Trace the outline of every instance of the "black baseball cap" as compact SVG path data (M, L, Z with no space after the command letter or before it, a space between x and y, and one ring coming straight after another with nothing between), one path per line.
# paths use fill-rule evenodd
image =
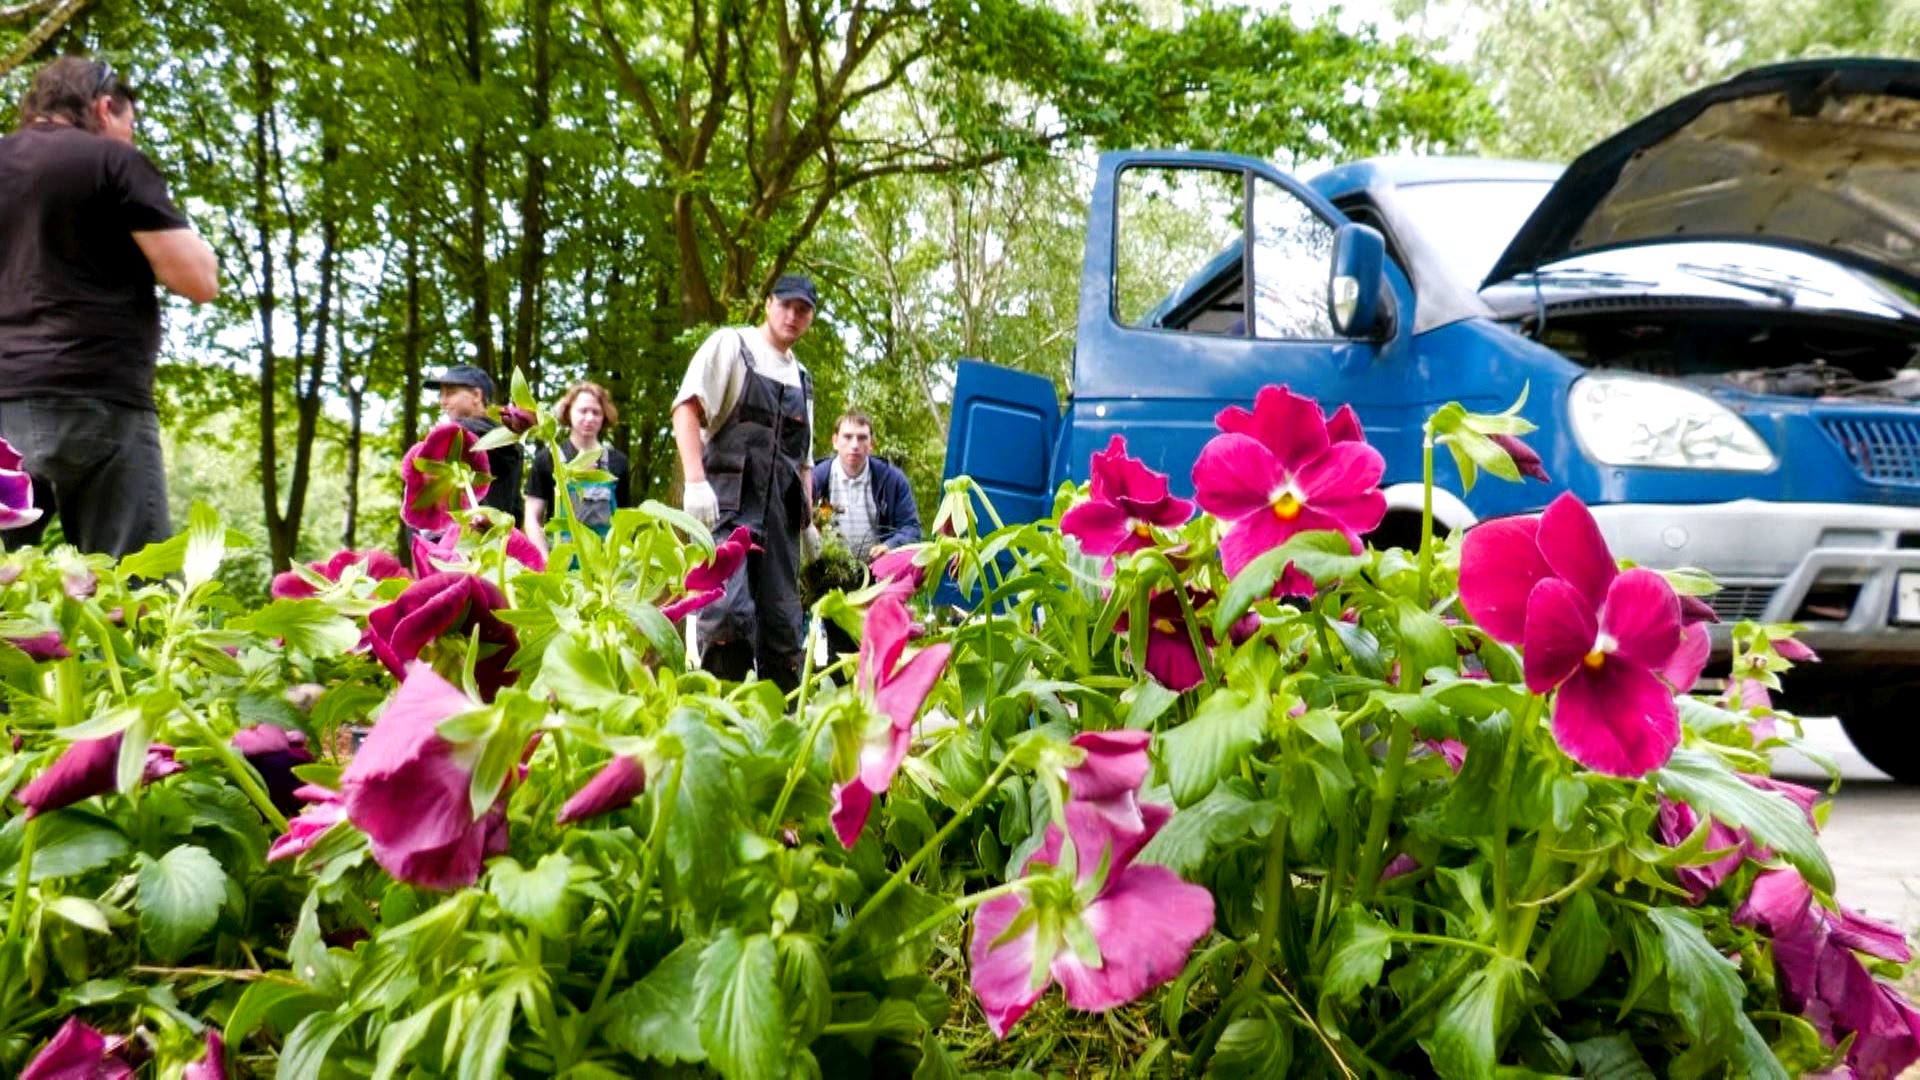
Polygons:
M779 300L800 299L805 301L812 307L818 310L819 304L817 290L812 280L808 276L797 274L784 274L777 279L770 292L771 297Z
M484 398L490 401L493 397L494 385L489 375L479 367L468 364L457 364L449 367L437 377L428 379L424 384L427 388L438 390L448 386L478 388L482 393Z

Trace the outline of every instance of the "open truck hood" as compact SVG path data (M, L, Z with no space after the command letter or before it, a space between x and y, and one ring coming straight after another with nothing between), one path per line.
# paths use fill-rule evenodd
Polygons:
M1485 281L1490 286L1583 253L1633 245L1679 241L1730 240L1797 248L1863 269L1908 289L1920 290L1920 60L1836 59L1790 63L1757 69L1674 102L1601 143L1575 160L1516 235Z

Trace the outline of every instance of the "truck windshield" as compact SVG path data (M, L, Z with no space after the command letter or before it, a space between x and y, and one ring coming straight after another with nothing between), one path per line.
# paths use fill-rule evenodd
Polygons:
M1506 247L1552 186L1550 181L1533 179L1448 181L1401 185L1395 195L1405 216L1432 247L1454 280L1476 290Z

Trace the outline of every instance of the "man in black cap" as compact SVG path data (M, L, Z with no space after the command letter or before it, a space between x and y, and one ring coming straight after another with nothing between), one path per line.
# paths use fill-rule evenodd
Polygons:
M457 364L448 368L436 378L427 380L424 385L440 392L441 411L446 420L460 424L476 441L498 426L487 416L487 408L494 391L493 381L485 371L475 365ZM510 514L516 524L521 520L522 506L521 478L522 456L518 445L506 445L486 452L492 481L480 503Z
M727 585L725 598L698 613L697 635L702 667L724 678L739 680L752 670L789 692L798 684L803 640L798 578L803 543L817 548L819 534L811 525L812 378L790 350L811 326L818 306L817 289L808 277L792 274L779 276L769 294L760 326L717 329L694 355L675 399L672 424L685 482L683 507L722 537L738 526L747 526L759 548Z
M57 507L66 540L83 551L125 555L172 533L153 386L162 329L156 284L199 304L214 299L219 290L217 257L171 200L164 177L134 144L135 97L110 64L72 55L54 60L37 72L20 109L20 128L0 141L0 435L18 450L40 500ZM3 534L8 547L38 544L49 519Z

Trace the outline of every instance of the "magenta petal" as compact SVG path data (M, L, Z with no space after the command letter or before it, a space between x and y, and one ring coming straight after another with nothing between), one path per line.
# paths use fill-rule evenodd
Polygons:
M1124 437L1115 433L1106 451L1094 453L1090 461L1090 494L1095 500L1115 502L1122 498L1155 503L1169 496L1168 477L1148 467L1140 460L1127 455Z
M1305 513L1291 521L1286 521L1269 512L1262 512L1245 517L1231 527L1221 541L1219 548L1224 568L1230 578L1237 575L1250 563L1267 552L1281 545L1302 531L1299 522L1306 517Z
M1148 991L1176 977L1184 967L1193 945L1212 930L1214 911L1211 893L1205 888L1183 882L1173 871L1161 866L1133 865L1114 876L1104 891L1083 910L1082 919L1101 949L1102 967L1088 968L1071 948L1059 951L1051 966L1053 976L1062 984L1068 1004L1077 1009L1098 1012L1134 1001Z
M53 812L97 795L105 794L114 790L116 765L123 734L118 733L104 738L76 742L70 745L56 761L15 794L15 799L25 806L27 817Z
M1404 852L1395 856L1381 871L1378 877L1379 883L1384 883L1398 877L1415 872L1421 867L1419 861L1412 856Z
M1322 505L1329 499L1355 497L1376 488L1384 474L1384 459L1378 451L1363 442L1343 442L1331 445L1324 452L1298 468L1294 476L1310 505Z
M1560 689L1553 711L1553 730L1557 742L1570 757L1586 767L1617 777L1637 778L1665 763L1680 740L1678 713L1670 690L1645 668L1616 657L1609 657L1598 670L1579 667Z
M229 1075L225 1058L225 1045L218 1032L210 1026L206 1032L206 1049L204 1055L196 1061L187 1065L181 1075L181 1080L228 1080Z
M1878 958L1903 963L1911 960L1911 952L1905 933L1899 928L1843 907L1839 917L1830 928L1830 940L1849 949L1867 953Z
M268 851L266 860L275 861L299 856L312 848L327 831L347 817L344 805L336 801L314 802L288 821L288 832L274 840Z
M1544 693L1563 682L1579 670L1596 645L1598 626L1593 610L1573 587L1556 577L1537 582L1528 604L1523 662L1526 684L1534 693Z
M1351 405L1342 404L1326 421L1328 437L1331 443L1364 441L1364 431L1356 414Z
M1148 752L1152 735L1145 731L1084 731L1070 741L1086 753L1082 763L1066 770L1065 777L1072 799L1101 800L1136 791L1144 781L1151 767Z
M1685 693L1693 689L1709 661L1711 653L1711 639L1704 625L1692 624L1684 627L1680 633L1679 644L1665 664L1659 668L1659 674L1676 692Z
M270 585L270 595L275 599L301 599L316 596L317 589L296 571L286 571L274 576Z
M679 623L688 615L724 598L725 589L715 589L706 592L690 593L662 607L660 613L672 622Z
M925 568L915 565L914 560L924 545L911 545L891 550L873 561L869 567L875 581L890 581L901 580L910 581L912 589L917 589L924 577Z
M1661 670L1669 662L1680 643L1679 608L1677 598L1663 577L1654 571L1637 568L1621 573L1610 585L1600 620L1601 631L1614 640L1613 652L1647 668Z
M1355 554L1359 554L1363 546L1358 537L1376 529L1384 518L1387 508L1385 493L1378 490L1368 490L1340 497L1322 496L1312 507L1337 523L1331 527L1347 536ZM1303 529L1314 528L1323 526L1303 525Z
M626 755L616 755L564 804L557 818L557 824L564 825L621 809L629 805L646 789L645 771L638 762Z
M1555 499L1541 516L1538 540L1540 551L1556 575L1566 580L1587 597L1590 605L1597 609L1604 603L1608 589L1619 570L1588 508L1575 496L1567 492Z
M509 531L504 549L509 558L536 572L543 572L546 568L546 557L520 529L516 528Z
M5 439L0 437L0 470L20 470L23 462L23 456Z
M1111 556L1122 550L1130 542L1140 539L1129 530L1127 513L1114 503L1095 501L1083 501L1072 506L1061 516L1060 532L1078 539L1082 551L1091 556Z
M1796 663L1819 662L1819 657L1813 650L1794 638L1789 637L1773 640L1772 645L1779 656Z
M1199 685L1204 681L1204 671L1186 630L1181 625L1173 632L1166 632L1156 629L1150 631L1146 648L1146 668L1149 674L1169 690L1181 692Z
M123 1064L109 1060L106 1037L74 1016L70 1016L55 1034L24 1068L18 1080L99 1080L103 1077L132 1075Z
M1551 483L1551 478L1545 469L1540 455L1519 438L1509 435L1497 434L1489 437L1493 442L1507 452L1509 457L1522 477L1531 478L1544 483Z
M1467 532L1461 555L1460 596L1467 613L1491 638L1509 644L1519 644L1524 638L1528 600L1536 584L1553 574L1537 547L1538 518L1509 518L1483 523Z
M881 683L873 698L876 710L888 717L897 725L911 725L942 673L952 652L952 645L939 643L924 648L902 664Z
M1185 524L1193 516L1194 504L1186 499L1170 496L1148 501L1122 496L1114 501L1129 517L1135 521L1171 528Z
M37 662L65 659L73 655L65 645L60 632L56 630L50 630L40 634L23 637L1 639L27 655L31 659Z
M1259 442L1245 435L1228 434L1214 437L1204 446L1193 467L1192 476L1196 501L1200 507L1224 521L1233 522L1255 515L1271 517L1275 494L1286 482L1286 474L1272 452Z
M1031 987L1033 956L1037 941L1037 927L1031 925L1021 934L1006 942L999 942L1025 904L1020 896L1002 896L984 903L976 910L969 951L971 963L970 982L993 1033L1003 1039L1014 1024L1039 1000L1047 987Z
M1115 805L1111 799L1097 802L1072 800L1064 810L1077 861L1076 880L1083 883L1097 871L1103 858L1108 863L1109 879L1130 866L1139 852L1171 819L1172 809L1162 804L1136 803L1129 806ZM1042 860L1037 853L1034 861L1047 861L1057 864L1058 855ZM1049 826L1056 833L1057 826Z
M910 635L911 619L903 603L893 596L883 595L870 606L865 619L857 660L856 682L863 691L871 696L887 681L903 652Z
M737 526L727 539L717 543L713 560L689 570L685 580L685 588L690 592L702 592L723 589L746 560L753 546L748 528Z
M1761 871L1753 882L1746 900L1734 913L1734 922L1752 926L1775 938L1783 938L1804 932L1814 917L1811 911L1813 895L1810 887L1797 872L1787 868Z
M1286 387L1266 386L1256 394L1250 428L1245 432L1267 447L1285 468L1297 468L1322 453L1330 443L1325 415L1315 401L1292 392ZM1225 413L1216 421L1225 419Z
M372 840L375 859L397 878L436 889L468 884L477 876L485 830L475 821L469 796L472 773L455 759L454 747L437 733L438 724L476 704L424 664L414 663L340 780L348 818Z
M1848 1064L1856 1076L1876 1078L1901 1076L1920 1056L1920 1014L1898 989L1883 983L1875 983L1878 998L1867 1027L1858 1030L1848 1056Z
M833 806L829 817L837 837L845 848L851 849L857 841L871 810L875 793L856 776L851 782L835 785L833 792Z

